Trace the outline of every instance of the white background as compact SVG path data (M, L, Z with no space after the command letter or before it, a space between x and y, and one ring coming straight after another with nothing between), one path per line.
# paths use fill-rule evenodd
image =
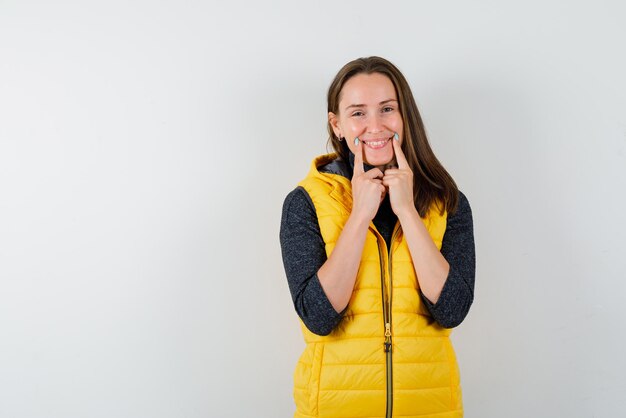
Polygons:
M468 318L453 334L461 369L467 418L538 417L617 417L626 409L625 263L626 107L626 7L622 1L319 1L302 2L110 1L0 1L0 417L59 417L63 418L288 417L293 413L292 373L303 344L282 266L278 233L283 198L306 173L313 157L326 151L326 89L339 67L358 56L381 55L396 63L411 83L435 152L469 199L474 215L477 256L476 297Z

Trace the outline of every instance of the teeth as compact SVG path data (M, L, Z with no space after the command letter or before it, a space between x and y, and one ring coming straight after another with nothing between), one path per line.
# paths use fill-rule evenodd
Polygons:
M384 141L368 142L367 143L368 145L373 146L380 146L386 143L389 140L382 140Z

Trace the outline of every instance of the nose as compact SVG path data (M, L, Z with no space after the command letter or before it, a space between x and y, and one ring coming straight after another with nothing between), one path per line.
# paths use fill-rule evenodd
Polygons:
M367 132L375 134L375 133L379 133L384 131L384 127L382 117L378 112L376 112L372 115L371 115L368 121Z

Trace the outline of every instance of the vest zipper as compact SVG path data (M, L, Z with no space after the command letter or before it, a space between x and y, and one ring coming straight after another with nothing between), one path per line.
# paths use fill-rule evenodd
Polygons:
M388 252L388 259L387 268L389 275L389 287L387 291L387 281L385 280L384 263L384 259L382 253L381 243L378 239L378 245L381 268L381 283L384 326L384 342L383 346L386 357L386 394L387 398L386 409L386 418L392 418L393 408L393 374L392 351L392 336L391 332L392 314L392 270L391 266L392 256L392 249L395 238L399 228L397 223L393 233Z

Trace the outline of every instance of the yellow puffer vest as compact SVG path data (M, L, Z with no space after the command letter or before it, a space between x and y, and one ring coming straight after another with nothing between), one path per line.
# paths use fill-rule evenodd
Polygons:
M391 252L387 249L385 241L371 222L367 235L353 293L344 316L338 326L327 336L314 335L302 323L302 330L307 345L296 367L294 394L296 405L295 418L365 418L382 417L457 418L463 416L459 373L455 355L449 338L450 330L442 328L435 322L422 302L418 291L419 287L406 241L398 222L393 234ZM320 173L317 167L330 162L337 157L334 153L316 158L307 177L299 183L308 193L315 207L327 255L331 254L341 232L351 212L352 198L350 180L338 174ZM441 216L434 207L423 221L436 245L440 249L446 227L447 213Z

